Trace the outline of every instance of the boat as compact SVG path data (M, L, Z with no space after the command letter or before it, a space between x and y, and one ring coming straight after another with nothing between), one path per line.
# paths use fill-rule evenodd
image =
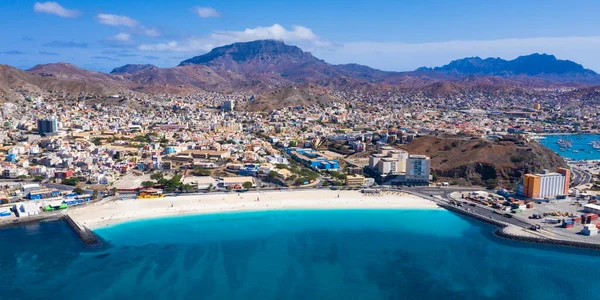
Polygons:
M555 142L561 147L564 148L568 148L572 147L572 141L564 139L559 139Z

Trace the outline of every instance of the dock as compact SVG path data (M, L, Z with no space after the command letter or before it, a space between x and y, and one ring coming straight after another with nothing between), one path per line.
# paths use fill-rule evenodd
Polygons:
M66 222L69 226L79 237L86 245L91 247L98 246L101 244L99 239L93 232L86 227L80 224L69 216L66 212L61 219Z

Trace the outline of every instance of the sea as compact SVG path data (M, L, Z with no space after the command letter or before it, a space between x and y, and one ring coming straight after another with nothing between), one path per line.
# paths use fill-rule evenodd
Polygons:
M594 134L571 134L569 135L549 135L543 136L543 138L539 140L540 143L565 158L575 160L600 160L600 153L599 149L594 149L589 143L593 141L600 141L600 135ZM556 141L560 139L572 141L572 147L567 149L561 149Z
M97 235L103 240L103 246L87 249L63 221L0 229L0 299L335 299L594 299L598 293L600 278L596 273L600 265L600 252L596 251L519 242L499 238L493 235L495 227L439 209L431 210L291 210L225 213L134 221L96 230Z

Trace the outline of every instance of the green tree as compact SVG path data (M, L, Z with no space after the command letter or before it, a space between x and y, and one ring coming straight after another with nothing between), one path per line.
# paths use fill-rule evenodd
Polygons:
M99 194L97 190L94 190L92 196L93 199L97 199L98 198L98 194Z
M278 177L278 173L275 171L270 171L268 175L268 178L272 180Z
M80 182L78 178L72 177L71 178L67 178L62 180L62 184L66 185L75 186Z
M248 189L252 188L253 184L250 182L248 181L243 183L243 187L246 189Z
M155 184L155 182L153 181L144 181L140 184L144 187L153 187Z
M82 189L78 187L74 188L72 192L77 193L75 194L82 195L84 193L83 189Z
M495 189L497 186L497 181L494 179L488 179L487 181L486 179L485 185L487 189Z
M209 192L213 190L213 185L211 184L209 184L208 188L207 186L207 191L209 191Z
M151 175L150 178L157 181L157 182L163 179L164 177L162 173L155 173Z

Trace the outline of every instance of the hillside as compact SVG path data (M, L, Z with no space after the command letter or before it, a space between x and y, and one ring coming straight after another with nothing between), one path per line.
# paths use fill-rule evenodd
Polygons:
M539 172L544 169L554 170L558 167L566 167L566 163L563 158L547 148L534 141L512 140L492 141L475 138L470 138L425 136L416 138L409 144L402 147L411 153L431 156L431 170L441 177L466 181L474 184L485 185L488 180L494 181L500 185L512 186L519 182L524 174Z
M246 102L240 104L240 110L251 111L262 111L266 112L287 107L318 105L326 105L332 102L331 98L327 94L318 93L307 88L289 87L279 89L267 92Z

